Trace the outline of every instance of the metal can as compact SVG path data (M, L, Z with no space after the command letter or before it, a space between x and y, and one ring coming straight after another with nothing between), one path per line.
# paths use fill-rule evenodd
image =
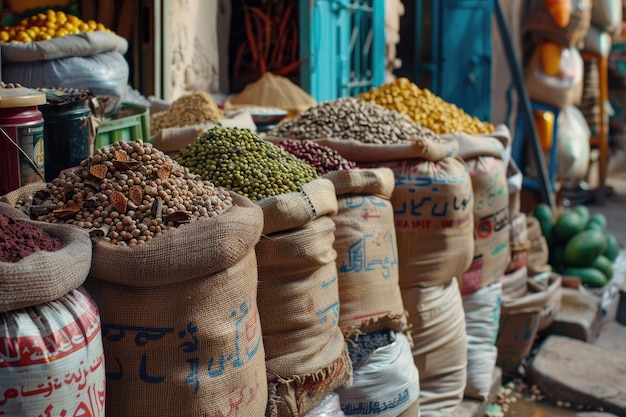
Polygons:
M44 121L42 113L38 109L39 105L46 103L46 95L42 92L21 87L17 88L0 88L0 196L31 182L45 181L44 172Z

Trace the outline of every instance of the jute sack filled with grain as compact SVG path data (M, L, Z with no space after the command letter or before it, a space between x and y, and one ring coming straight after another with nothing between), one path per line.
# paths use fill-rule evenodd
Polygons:
M35 251L15 262L6 262L0 261L0 276L2 277L0 287L0 312L5 312L16 309L28 307L56 300L82 285L86 278L90 268L92 258L91 241L86 231L68 225L43 223L30 220L25 214L10 204L0 202L0 213L17 222L22 222L26 226L41 229L45 234L60 240L60 247L55 251L41 250ZM5 241L6 244L16 245L17 241ZM0 224L1 232L7 226Z
M420 389L420 417L443 416L452 416L463 398L467 376L467 346L465 316L462 300L457 280L453 279L448 284L424 288L417 285L409 288L402 288L402 295L412 329L413 346L412 350L414 361L419 371Z
M338 207L333 183L326 179L317 179L303 185L300 191L266 197L256 202L263 209L264 221L263 235L256 246L259 279L258 302L265 349L269 396L267 414L272 417L279 416L301 417L318 405L329 393L351 381L352 369L343 335L338 325L339 315L339 294L336 261L337 253L333 247L335 226L331 216L337 213Z
M375 169L359 169L332 171L323 176L334 184L338 203L338 213L331 217L336 225L334 247L337 253L336 265L338 270L340 307L339 324L344 334L348 335L355 331L368 332L389 329L401 332L408 329L406 316L399 287L399 266L393 208L390 199L393 192L395 182L393 173L388 167Z
M108 415L131 417L227 415L237 412L242 415L262 416L267 406L267 385L265 373L264 351L256 299L258 278L254 248L260 237L263 222L261 210L255 204L237 194L232 194L233 205L217 216L197 219L169 230L140 246L119 246L101 240L94 245L94 264L85 285L101 309L107 376Z
M474 197L473 202L474 232L474 255L471 266L461 275L461 291L464 296L487 286L502 277L510 260L509 198L505 163L500 159L489 156L482 156L466 160L472 183Z
M469 170L463 160L457 157L447 157L435 162L422 159L416 159L360 164L361 167L389 167L394 172L395 186L391 201L393 205L398 247L398 255L400 270L399 280L401 288L419 286L424 287L445 285L468 269L474 256L473 219L473 192Z

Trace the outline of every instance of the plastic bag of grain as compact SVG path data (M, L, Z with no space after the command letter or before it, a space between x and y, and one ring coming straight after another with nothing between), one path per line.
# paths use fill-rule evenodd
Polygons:
M4 347L0 364L0 389L4 394L0 406L0 415L23 416L49 415L53 409L55 414L104 416L105 404L105 372L100 318L96 304L81 287L87 276L91 263L91 242L86 232L72 226L34 222L21 215L10 217L17 212L13 205L0 203L0 287L0 344Z
M393 208L390 199L393 192L395 182L393 172L387 168L377 169L357 169L333 171L323 176L334 184L337 197L338 211L332 218L336 226L334 246L337 253L336 263L338 272L340 308L339 325L346 336L355 331L366 332L389 329L401 332L407 330L407 321L399 286L399 265Z
M353 363L353 382L351 386L346 388L341 388L336 391L340 398L341 408L346 415L361 416L378 415L382 417L395 417L410 409L412 405L419 402L419 373L414 363L411 348L411 342L404 334L388 331L390 343L376 348L372 351L367 350L357 365Z
M4 394L0 404L0 414L8 416L39 416L56 415L104 417L106 404L104 355L100 319L97 306L81 286L54 300L0 313L0 340L7 350L3 352L3 360L0 367L0 389ZM72 260L65 258L66 270L72 270Z
M420 413L422 417L453 415L463 398L467 379L467 345L465 317L462 299L457 280L453 279L446 285L433 286L425 288L417 285L409 288L402 288L402 295L409 317L409 322L412 326L413 352L414 362L419 370L420 388Z
M335 227L332 217L338 210L334 185L329 179L315 179L302 186L300 191L266 197L257 202L263 212L263 234L256 247L259 279L258 302L265 348L269 395L267 415L301 417L315 407L331 392L351 381L352 369L343 335L338 325L340 304L336 262L337 254L333 247Z
M465 390L465 397L477 399L483 401L487 400L490 393L497 356L497 349L495 345L499 326L502 291L502 282L496 281L470 295L463 296L463 307L465 312L466 322L467 343L468 347L467 384Z

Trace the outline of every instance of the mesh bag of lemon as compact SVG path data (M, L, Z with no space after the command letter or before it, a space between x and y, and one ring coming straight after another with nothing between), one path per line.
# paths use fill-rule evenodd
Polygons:
M60 11L49 10L34 14L19 21L16 25L4 27L0 34L0 49L2 57L3 77L7 80L34 88L63 88L89 90L95 95L108 97L106 112L110 113L119 109L121 100L127 88L130 70L124 55L128 49L128 41L100 23L92 20L84 21L76 16Z

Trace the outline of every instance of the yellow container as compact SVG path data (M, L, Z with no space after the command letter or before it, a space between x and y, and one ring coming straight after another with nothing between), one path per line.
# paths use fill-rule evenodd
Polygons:
M543 151L548 151L552 148L553 136L555 124L555 117L554 113L550 111L540 110L534 110L534 118L539 140Z

